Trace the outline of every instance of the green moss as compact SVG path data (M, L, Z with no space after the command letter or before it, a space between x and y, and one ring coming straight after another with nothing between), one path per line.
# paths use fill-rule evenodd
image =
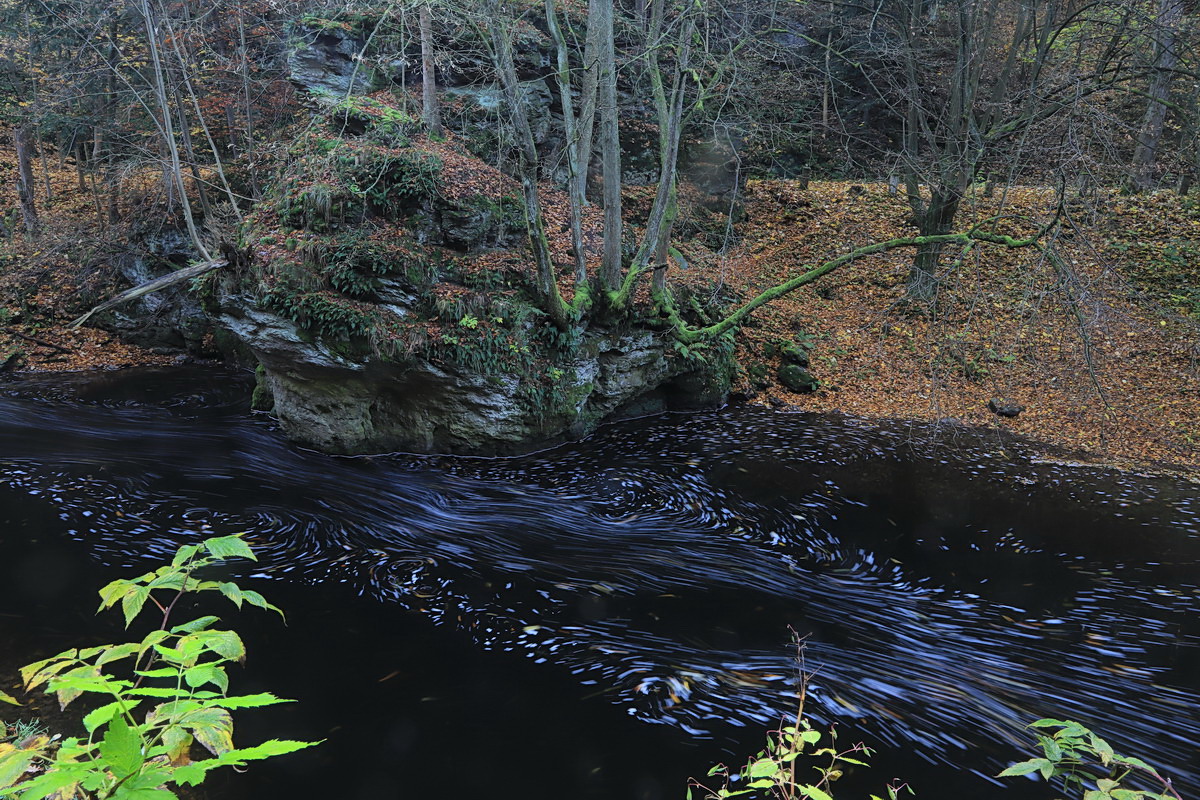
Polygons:
M350 300L328 291L303 292L286 283L280 283L268 290L262 300L265 307L293 321L303 330L330 341L348 341L356 337L369 337L378 316L373 308Z
M805 369L795 364L786 364L781 366L777 374L780 383L788 389L794 392L811 392L818 388L820 382Z
M255 367L255 386L251 398L251 408L256 411L271 412L274 408L274 402L273 393L266 379L265 369L261 363Z
M367 136L373 140L392 147L404 147L410 143L410 137L421 129L420 120L395 107L369 96L352 95L341 99L329 110L336 129L348 129L350 133Z

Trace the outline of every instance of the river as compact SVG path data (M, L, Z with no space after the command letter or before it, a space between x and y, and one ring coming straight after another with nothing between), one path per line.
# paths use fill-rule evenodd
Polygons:
M850 776L845 797L861 797L901 774L925 797L1040 797L1038 783L991 779L1006 763L1027 757L1027 723L1042 716L1077 719L1103 733L1118 749L1164 767L1183 792L1200 793L1200 507L1195 486L1180 480L1036 461L1022 442L956 426L867 421L742 407L618 423L579 443L520 458L481 459L395 455L339 459L295 448L246 407L247 377L237 372L188 369L34 378L0 387L0 498L7 634L33 657L73 637L117 636L111 624L93 619L91 593L113 574L149 565L200 536L245 531L261 560L240 576L289 610L289 625L244 612L237 620L251 651L242 689L270 687L301 702L246 718L245 736L325 737L322 747L226 780L220 796L681 798L687 776L750 753L796 702L795 634L803 638L810 718L878 748L873 769Z

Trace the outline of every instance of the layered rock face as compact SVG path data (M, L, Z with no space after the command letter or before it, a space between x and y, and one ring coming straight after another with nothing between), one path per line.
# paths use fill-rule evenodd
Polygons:
M493 455L525 452L588 434L603 421L664 411L704 407L724 402L726 382L721 364L701 365L666 355L670 344L661 333L645 330L588 329L572 356L560 360L552 398L529 392L527 381L518 374L483 374L457 365L420 358L402 362L350 358L314 339L293 323L242 299L243 303L229 301L221 322L250 348L261 365L259 395L293 441L327 452L350 454L394 451Z

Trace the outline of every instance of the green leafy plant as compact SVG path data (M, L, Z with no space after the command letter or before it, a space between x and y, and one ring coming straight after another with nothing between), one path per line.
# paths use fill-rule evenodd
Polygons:
M1047 781L1060 781L1066 791L1080 791L1084 800L1181 800L1170 781L1142 759L1115 753L1111 745L1080 723L1046 718L1029 724L1035 731L1043 756L1012 764L1000 773L999 778L1038 774ZM1131 780L1155 786L1157 791L1130 788L1126 783Z
M752 795L783 800L806 798L813 800L833 800L832 784L842 776L847 765L868 766L863 759L873 752L860 742L843 749L837 746L836 727L825 733L817 730L801 715L797 715L795 723L782 726L768 735L767 746L749 759L741 770L735 773L722 763L708 771L708 777L721 779L713 787L694 779L689 782L688 799L693 798L693 789L700 789L703 800L721 800L743 795ZM914 793L907 784L893 784L885 787L888 800L897 800L901 792ZM799 766L803 764L816 773L814 781L801 776ZM882 800L879 795L871 794L872 800Z
M721 763L708 770L707 777L720 779L713 785L694 779L689 780L687 800L693 800L695 790L700 790L702 800L720 800L745 795L771 798L775 800L833 800L832 786L842 775L846 766L868 767L864 759L872 755L872 751L860 742L845 748L838 747L836 727L831 726L827 733L814 729L804 714L809 674L803 670L803 640L797 639L797 660L799 665L799 701L794 719L768 734L766 747L748 759L744 767L736 772ZM901 793L915 794L906 783L893 782L885 788L888 800L897 800ZM805 779L800 772L801 765L815 775L815 780ZM872 800L883 800L877 795L871 794Z
M245 604L282 613L257 592L240 588L235 582L202 579L198 573L234 558L255 559L249 546L235 535L182 546L167 565L132 580L119 579L100 589L101 610L120 605L127 629L149 602L161 615L161 625L136 642L71 649L20 669L26 691L44 686L44 692L56 695L62 707L85 695L97 695L105 701L82 718L87 737L53 738L36 732L0 746L0 799L82 798L86 800L156 800L178 796L167 786L193 786L202 782L209 771L222 766L243 767L246 763L303 749L316 743L273 739L255 746L237 749L233 742L233 711L288 702L272 694L230 695L227 666L245 659L245 645L234 631L214 629L218 617L206 616L172 626L172 613L185 595L218 592L240 608Z

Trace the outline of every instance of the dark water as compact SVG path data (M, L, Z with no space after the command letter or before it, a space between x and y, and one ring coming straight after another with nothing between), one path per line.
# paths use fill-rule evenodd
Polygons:
M1191 484L1093 469L1031 463L1020 444L960 428L886 424L742 408L689 416L667 416L609 427L587 441L529 457L500 460L409 457L334 458L297 450L244 409L245 379L235 374L175 371L27 382L0 398L0 498L5 515L12 618L49 639L97 629L84 615L56 617L116 568L145 565L197 536L246 531L262 561L247 573L277 582L261 589L291 611L290 627L239 619L253 655L244 686L267 685L302 702L251 722L248 734L329 737L322 749L236 778L220 795L365 796L682 797L686 776L761 746L763 733L795 706L793 630L805 638L809 716L880 748L873 771L851 777L876 792L893 773L907 777L922 797L1035 796L1040 787L1023 781L1005 790L986 777L1025 754L1025 724L1043 715L1077 719L1103 732L1116 747L1166 768L1184 793L1200 791L1200 503Z

